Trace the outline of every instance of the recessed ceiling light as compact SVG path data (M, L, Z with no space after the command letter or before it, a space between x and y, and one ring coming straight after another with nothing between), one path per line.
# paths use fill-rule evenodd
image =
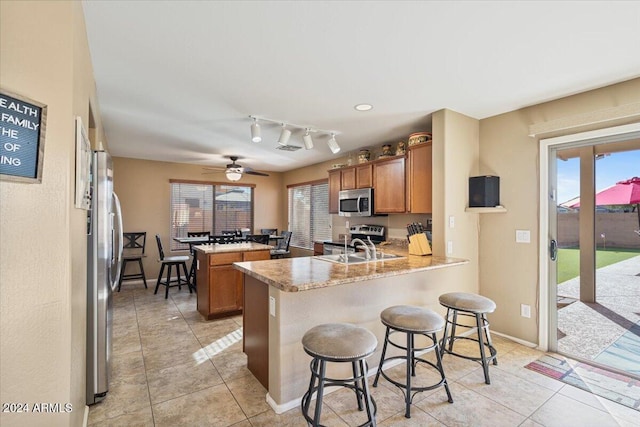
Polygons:
M374 107L370 104L366 104L362 103L364 104L358 104L353 107L358 111L368 111L372 109Z

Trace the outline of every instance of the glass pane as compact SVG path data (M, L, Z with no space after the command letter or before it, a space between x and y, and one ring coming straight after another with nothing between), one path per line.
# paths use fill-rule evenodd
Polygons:
M176 237L186 237L188 232L212 231L211 227L213 215L212 208L212 198L213 186L204 184L171 183L171 205L170 250L188 250L188 244L180 244L172 239Z
M225 185L220 185L215 187L216 192L215 201L215 221L214 234L219 235L223 234L223 232L247 229L247 231L253 230L253 191L252 187Z

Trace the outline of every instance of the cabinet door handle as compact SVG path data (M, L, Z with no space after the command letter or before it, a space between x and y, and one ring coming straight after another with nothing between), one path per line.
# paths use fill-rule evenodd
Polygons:
M557 241L554 239L552 239L550 243L550 248L549 246L550 254L550 258L552 261L556 261L557 259L557 251L558 253Z

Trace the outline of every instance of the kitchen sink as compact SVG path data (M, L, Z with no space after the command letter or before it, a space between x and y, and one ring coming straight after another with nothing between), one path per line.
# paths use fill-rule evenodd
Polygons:
M321 260L337 263L346 264L360 264L370 262L375 262L398 259L405 258L405 257L389 253L378 253L377 258L375 260L372 258L367 261L365 253L359 253L355 254L353 253L347 254L346 260L344 254L340 254L322 255L314 257Z

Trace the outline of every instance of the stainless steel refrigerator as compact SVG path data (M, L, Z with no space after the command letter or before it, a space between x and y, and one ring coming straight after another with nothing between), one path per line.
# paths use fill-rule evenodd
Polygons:
M87 404L91 405L104 399L109 389L110 368L112 348L112 340L113 292L117 285L121 267L123 243L122 236L122 219L119 201L113 190L113 172L112 161L108 153L101 151L95 151L92 158L91 193L91 209L88 213L87 284L87 353L86 363L87 379Z

